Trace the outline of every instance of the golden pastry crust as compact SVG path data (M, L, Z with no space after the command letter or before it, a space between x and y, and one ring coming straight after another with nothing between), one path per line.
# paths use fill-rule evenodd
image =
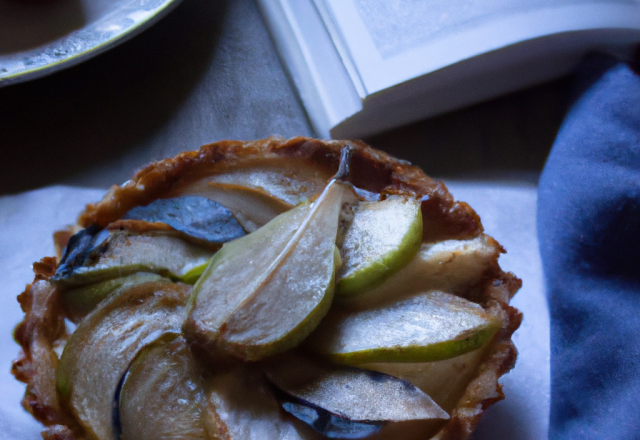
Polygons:
M78 224L84 227L93 224L104 226L118 219L133 207L147 204L194 180L215 173L223 173L227 170L248 165L258 161L289 158L294 166L309 168L328 178L337 172L342 147L352 148L350 180L355 186L374 192L420 195L423 199L422 206L425 221L426 241L434 241L452 238L462 239L476 236L483 231L479 217L465 202L455 202L444 184L428 177L417 167L374 149L359 141L323 141L301 137L288 140L272 137L263 140L250 142L224 141L202 146L199 150L182 153L172 158L152 163L138 172L131 180L120 186L114 185L99 203L88 205L78 219Z
M296 182L296 173L303 169L310 184L302 189L312 196L314 192L313 181L321 188L338 170L342 149L348 147L351 151L350 167L348 178L356 187L380 194L406 194L421 198L424 230L423 243L447 240L463 240L481 236L483 229L478 215L466 203L454 201L444 184L428 177L417 167L376 150L358 141L323 141L300 137L287 140L273 137L253 142L223 141L203 146L199 150L180 154L176 157L152 163L138 172L131 180L120 186L113 186L100 202L88 205L78 218L78 226L85 227L95 224L105 227L119 220L130 209L173 194L207 176L220 175L266 162L279 164L285 188L289 179ZM64 326L64 312L57 290L48 280L56 270L56 259L46 258L34 265L35 281L18 297L26 316L16 329L15 336L22 349L21 357L13 363L12 374L28 385L22 405L49 429L42 435L51 439L83 439L84 434L59 402L55 389L55 373L58 359L55 349L68 338ZM441 440L468 439L485 409L503 398L499 378L513 367L517 354L510 337L521 323L521 313L509 305L509 301L522 284L513 274L502 272L497 261L498 254L505 251L492 239L488 237L497 250L479 280L462 295L482 305L490 314L501 317L503 325L492 341L476 377L472 380L447 421L433 439ZM56 235L57 247L63 248L71 233L65 232Z

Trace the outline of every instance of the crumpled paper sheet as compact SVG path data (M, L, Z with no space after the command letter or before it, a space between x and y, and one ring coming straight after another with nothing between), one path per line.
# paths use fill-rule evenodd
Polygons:
M542 273L535 227L536 187L530 186L469 182L457 182L448 185L455 198L469 203L481 216L486 232L498 240L510 252L499 259L503 268L516 274L524 280L524 286L511 303L524 312L523 324L513 338L520 353L516 367L501 380L507 398L488 410L474 436L474 440L539 440L547 438L549 411L549 318L544 291ZM11 361L17 357L19 348L12 338L12 331L23 315L15 298L33 278L31 264L44 256L54 256L52 232L74 222L77 215L86 203L99 201L105 190L85 189L56 186L12 196L0 197L0 261L5 277L0 286L0 405L0 440L41 440L40 432L42 428L19 404L24 391L24 385L16 381L9 373Z

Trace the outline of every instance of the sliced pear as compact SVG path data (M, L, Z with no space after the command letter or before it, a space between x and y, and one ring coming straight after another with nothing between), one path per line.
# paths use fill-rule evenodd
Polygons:
M279 400L282 407L285 411L306 424L325 437L332 438L347 438L351 439L362 438L367 438L381 430L386 424L386 422L378 421L356 421L350 420L330 412L325 409L299 399L290 396L280 392Z
M487 343L483 347L450 359L432 362L420 363L397 363L391 362L360 364L359 367L388 374L408 381L426 393L439 405L446 411L451 412L459 401L471 380L478 374L478 370L486 352Z
M468 240L448 240L443 242L422 244L420 250L409 263L379 286L367 291L366 295L337 297L342 305L355 309L366 308L382 303L396 301L413 294L430 290L439 290L451 293L463 293L468 291L496 261L502 249L496 241L487 235L482 235L476 238Z
M428 362L455 357L478 348L491 338L501 324L499 319L487 314L481 306L453 295L440 292L427 292L402 301L366 310L347 312L338 308L333 309L307 341L308 347L338 363L355 364L378 362Z
M341 244L342 267L338 274L336 290L336 295L346 296L361 294L381 284L389 277L406 265L420 249L422 237L422 219L419 199L400 196L391 196L384 200L377 202L361 202L355 209L354 216Z
M343 196L350 189L344 184L333 180L312 205L304 204L279 216L257 231L225 245L215 256L195 287L188 318L183 328L187 337L201 344L221 350L246 360L255 360L284 351L300 343L317 325L329 308L333 295L335 275L335 242Z
M219 439L208 435L203 418L204 399L203 374L201 365L193 358L184 339L176 335L168 335L143 348L139 353L126 374L120 394L118 407L121 433L120 440L189 439L196 440Z
M449 415L440 408L430 397L408 382L389 375L358 368L335 365L314 361L299 355L288 354L268 364L264 370L268 379L281 391L315 407L321 408L346 420L357 422L395 422L411 420L438 419L448 419Z
M300 166L299 159L280 157L275 158L254 160L241 166L236 166L218 174L214 174L204 179L208 182L237 185L263 191L293 206L310 199L322 192L331 178L332 173L319 167Z
M227 207L246 231L253 232L284 211L305 201L310 200L322 192L331 177L328 169L312 166L308 162L302 167L299 159L280 156L271 158L260 159L228 168L221 164L211 174L177 186L169 196L173 197L183 195L197 195L207 197Z
M156 274L148 273L139 273L132 275L113 279L80 287L63 292L62 296L65 310L68 318L73 322L77 323L87 315L103 300L111 293L117 289L125 290L135 285L148 282L170 282L170 280Z
M185 276L192 280L197 279L198 272L202 271L215 251L209 248L197 246L171 234L157 233L140 235L132 234L127 231L111 231L103 230L96 235L93 241L86 243L85 247L74 254L75 258L71 260L62 260L61 264L52 280L56 285L67 287L93 283L138 272L152 272L176 278Z
M202 196L214 201L226 207L246 231L253 232L267 223L280 214L292 208L294 205L276 197L261 188L249 187L231 183L222 183L204 180L193 183L181 189L179 194L192 194Z
M228 373L215 376L208 380L206 390L208 409L205 420L211 433L227 432L228 437L220 437L224 439L245 440L321 440L326 438L292 417L288 417L280 408L261 370L252 365L244 365Z
M188 316L183 329L188 338L197 341L202 345L210 345L221 336L221 328L225 322L252 292L260 281L259 277L267 271L294 235L300 225L311 210L311 204L303 204L279 216L259 230L231 243L224 245L212 259L204 273L194 287L194 291L189 304Z
M66 405L79 423L93 439L110 440L114 438L112 422L112 404L119 381L138 351L164 333L170 332L178 333L185 316L185 306L192 287L184 285L151 282L133 286L101 303L98 309L80 323L66 345L59 363L56 378L56 386L62 403Z
M186 284L193 285L197 282L206 269L210 262L210 260L208 260L201 264L194 266L181 276L176 279Z

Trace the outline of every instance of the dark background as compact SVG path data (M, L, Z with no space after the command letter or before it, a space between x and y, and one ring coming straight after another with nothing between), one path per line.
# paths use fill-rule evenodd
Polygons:
M250 0L185 0L172 13L135 38L87 62L40 79L0 88L0 194L8 194L58 183L97 187L105 187L128 180L135 170L149 162L222 139L255 139L277 134L287 137L312 134L302 106L281 64L256 4ZM565 78L365 139L374 146L422 166L427 173L439 177L466 179L496 178L536 183L567 106L569 78Z

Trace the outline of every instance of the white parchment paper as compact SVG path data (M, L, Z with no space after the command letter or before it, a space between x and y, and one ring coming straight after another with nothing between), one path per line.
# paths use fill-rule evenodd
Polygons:
M453 183L448 181L447 185L456 200L461 200L470 204L480 216L486 233L496 238L508 252L498 260L503 269L514 273L523 280L523 287L516 295L511 304L523 312L524 318L520 329L514 334L513 339L519 353L515 368L501 379L506 399L489 408L474 435L474 440L541 440L548 439L550 386L549 316L545 293L543 276L536 232L536 212L537 188L532 185L467 182Z

